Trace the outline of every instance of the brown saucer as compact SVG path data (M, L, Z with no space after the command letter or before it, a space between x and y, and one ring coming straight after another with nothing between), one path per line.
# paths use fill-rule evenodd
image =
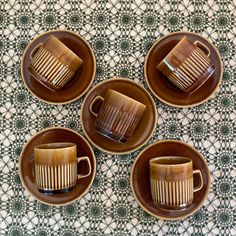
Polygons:
M39 201L49 205L66 205L79 199L85 194L87 193L92 183L95 176L96 168L96 162L94 154L92 149L84 137L74 131L70 129L58 127L51 128L45 129L37 133L27 142L22 151L19 160L19 173L22 184L29 193L33 197ZM51 195L47 195L40 192L37 187L34 172L34 147L40 144L47 143L52 143L55 142L72 142L77 144L78 157L83 156L88 156L90 160L92 169L92 173L88 177L78 180L76 185L71 191L63 193Z
M31 93L39 99L47 103L54 104L65 104L74 101L82 96L88 89L92 83L95 76L96 66L95 57L93 52L87 41L77 34L71 31L63 30L52 30L41 34L32 40L25 50L21 60L21 76L26 86ZM40 83L34 78L30 74L28 71L30 60L30 54L32 50L37 44L42 43L46 40L49 35L54 35L59 39L84 61L83 62L73 79L60 90L55 92L51 91Z
M200 104L212 97L218 88L222 78L223 69L221 60L220 55L218 51L214 45L200 35L195 33L187 32L176 32L167 35L159 39L152 47L149 51L145 60L145 64L144 69L145 78L150 89L156 97L164 103L176 107L184 108L185 107L192 107ZM199 88L191 94L185 93L180 90L167 79L156 67L161 61L171 50L179 41L183 36L187 36L192 41L198 40L206 45L210 50L210 57L212 64L216 67L215 71L207 81Z
M180 141L174 140L162 140L154 143L147 147L139 154L134 163L131 172L131 176L130 178L132 191L134 196L141 207L150 214L159 219L170 220L176 220L184 218L192 214L200 208L205 200L208 194L210 186L210 175L207 164L202 156L196 149L189 145ZM203 186L201 190L194 193L193 203L187 208L179 211L163 210L156 208L152 200L151 193L149 175L149 159L160 156L174 156L184 156L192 159L193 163L193 169L199 169L202 171L203 181ZM198 181L195 178L194 181Z
M154 102L151 96L145 89L135 82L131 80L120 78L116 78L112 79L109 79L102 82L92 88L85 98L81 110L81 122L83 130L86 136L93 145L102 150L109 153L116 154L126 154L138 149L146 143L152 135L156 127L157 115L156 107ZM139 123L132 137L128 139L127 143L120 143L112 140L99 134L95 129L95 117L91 114L89 110L89 106L92 100L98 95L104 96L108 88L115 90L128 96L146 105L146 109L143 114Z

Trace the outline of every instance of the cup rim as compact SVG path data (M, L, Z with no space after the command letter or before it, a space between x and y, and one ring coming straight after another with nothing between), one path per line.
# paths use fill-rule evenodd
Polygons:
M177 156L159 156L161 157L156 157L149 160L149 165L164 167L173 167L184 166L188 165L192 163L192 160L191 159L187 157ZM167 164L159 163L155 163L155 161L157 161L161 160L166 159L170 160L172 158L178 158L186 161L182 163L171 164L165 163Z
M105 92L108 93L106 92L111 91L113 93L119 94L119 96L121 96L132 101L132 102L136 103L141 106L145 108L146 108L146 105L128 96L117 91L113 89L110 89L110 88Z
M56 150L60 149L61 150L65 149L69 149L77 145L75 143L67 142L55 142L53 143L46 143L38 145L33 148L36 150ZM53 145L57 146L57 145L59 146L54 148L50 148L51 145L53 147ZM63 146L60 146L61 145Z

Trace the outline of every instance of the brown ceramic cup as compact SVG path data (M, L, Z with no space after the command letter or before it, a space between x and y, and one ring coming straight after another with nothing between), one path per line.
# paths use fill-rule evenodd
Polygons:
M151 190L151 194L155 205L159 208L167 210L178 210L189 207L193 200L193 193L199 191L203 186L203 181L202 174L200 170L193 170L193 165L191 159L185 157L175 156L165 156L154 158L149 160L149 167ZM197 175L199 180L197 181L199 182L198 186L194 186L193 175Z
M51 34L43 44L41 43L35 46L30 56L31 61L28 70L33 77L42 84L48 88L54 91L61 89L64 85L70 81L80 66L84 61L79 57L57 38Z
M77 148L76 144L72 143L51 143L39 145L34 148L35 158L35 176L37 185L40 192L47 194L54 194L66 192L70 191L76 184L78 179L80 179L89 176L91 172L91 164L88 157L77 157ZM85 173L81 174L77 173L77 165L81 162L87 163Z
M146 107L145 105L131 98L112 89L108 89L104 98L100 96L95 97L90 104L89 109L92 114L96 117L95 123L95 127L96 131L103 135L112 139L119 142L124 143L131 137L135 130L139 122ZM102 102L98 112L96 110L96 105L98 101Z
M214 73L215 69L209 57L210 55L210 49L206 45L199 41L195 41L193 42L188 39L185 35L179 42L156 67L174 84L180 89L185 92L189 93L193 92L206 82L213 73Z

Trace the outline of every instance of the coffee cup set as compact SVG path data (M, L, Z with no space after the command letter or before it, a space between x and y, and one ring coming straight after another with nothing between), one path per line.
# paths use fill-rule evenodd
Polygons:
M156 128L157 116L156 106L149 92L137 83L123 78L114 78L103 81L92 88L85 97L82 105L80 118L83 131L88 141L81 135L71 129L59 127L45 129L35 134L26 144L21 153L19 163L19 169L21 181L26 190L36 199L46 204L53 205L66 205L81 198L89 189L93 181L96 171L96 160L89 142L102 151L120 155L135 151L147 143ZM192 214L202 205L208 194L210 183L209 171L205 160L197 150L185 143L173 140L162 140L154 143L145 148L136 158L132 168L130 180L133 194L142 208L155 217L168 220L177 220ZM214 94L218 87L222 76L222 67L219 54L213 45L197 34L186 32L177 32L168 35L157 41L150 50L146 58L144 72L148 86L155 96L165 103L177 107L188 107L200 104ZM86 93L93 81L95 76L96 64L93 52L88 43L80 36L70 31L62 30L54 30L42 34L35 38L27 47L23 55L21 63L21 76L26 86L32 94L42 101L52 104L66 104L76 100Z

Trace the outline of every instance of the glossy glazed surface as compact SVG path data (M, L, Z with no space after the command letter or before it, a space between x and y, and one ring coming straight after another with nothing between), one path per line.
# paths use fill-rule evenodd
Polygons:
M155 105L151 97L146 90L131 80L123 79L109 79L104 82L99 84L92 89L85 98L82 106L81 115L81 121L83 130L85 134L92 143L97 147L105 151L118 154L122 154L134 151L135 150L145 144L146 142L151 136L156 126L156 120L157 118ZM97 95L104 96L109 88L117 91L132 98L145 105L146 108L141 118L138 126L134 132L131 138L125 143L120 143L107 138L96 132L95 127L95 121L96 117L89 112L89 105Z
M192 92L202 85L207 79L211 76L215 69L210 60L208 54L209 49L203 44L196 41L193 42L187 38L189 37L184 36L179 42L168 54L158 65L157 67L166 77L168 79L181 90L187 93Z
M162 156L164 157L160 157L152 158L149 162L149 170L150 176L154 178L156 177L161 180L182 180L187 178L192 177L193 171L192 164L192 160L184 157L176 156Z
M41 43L35 46L30 55L31 60L30 61L30 65L28 70L34 78L38 80L41 84L54 91L61 89L67 83L70 81L83 61L64 44L57 38L50 34L43 44Z
M85 40L81 37L73 32L61 30L56 30L54 31L49 31L40 35L33 40L28 46L25 50L21 60L21 76L26 86L32 94L45 102L55 104L63 104L68 103L77 99L83 95L87 90L91 84L94 78L95 74L96 67L95 58L91 48ZM83 63L72 79L62 89L55 92L47 88L39 82L32 77L28 71L28 69L30 62L30 54L36 45L40 43L44 43L49 35L54 35L71 50L83 60Z
M94 156L93 151L86 140L79 134L72 130L64 128L50 128L42 131L33 136L26 144L24 148L21 153L19 165L19 171L22 184L31 195L38 200L46 204L53 205L63 205L68 204L78 199L84 195L89 189L93 181L95 175L96 169L96 161ZM78 180L76 186L69 192L59 194L51 195L46 195L38 191L36 183L35 175L34 170L34 147L41 144L48 143L54 143L56 142L74 142L77 146L77 157L88 156L91 164L92 172L88 177ZM83 165L78 165L78 172L83 172ZM82 168L80 171L80 167Z
M35 147L34 148L35 162L38 164L56 165L61 164L65 164L69 162L73 162L77 160L77 147L75 144L71 143L65 143L59 142L57 143L50 143L39 145Z
M199 35L193 33L187 32L176 32L163 37L156 42L150 50L146 58L145 63L145 78L147 82L149 87L155 96L165 103L172 106L181 107L189 107L197 105L203 103L213 95L218 87L221 80L223 70L221 61L220 56L216 48L209 42L205 39ZM165 78L165 77L156 67L161 61L177 44L183 36L187 36L191 41L197 40L205 44L210 50L210 58L214 66L215 64L215 71L209 79L197 90L190 94L184 92L180 90L174 85Z
M40 192L48 192L53 193L56 191L61 191L72 188L76 184L77 180L77 146L72 143L48 143L50 144L45 144L34 147L34 158L35 163L34 167L34 171L36 179L36 182Z
M44 48L46 49L53 55L57 58L64 64L68 66L70 70L75 71L76 71L78 67L82 64L82 61L79 56L75 53L67 46L60 40L56 37L54 35L50 35L43 45Z
M104 100L99 110L99 112L95 122L95 126L97 131L102 134L109 137L114 140L125 143L133 134L138 125L143 113L145 110L146 106L143 104L123 94L111 89L108 89L104 98Z
M188 158L179 156L165 156L161 157L152 158L149 162L149 169L152 198L156 206L164 209L168 209L175 210L185 208L191 204L193 197L193 193L194 189L193 184L193 173L192 160Z
M135 161L132 168L131 173L131 185L133 193L136 199L143 209L148 212L152 215L160 219L175 220L187 217L188 215L192 214L202 205L208 194L209 189L210 185L210 177L208 168L206 163L201 155L197 150L190 146L184 143L179 141L168 140L164 140L152 144L144 149L138 156ZM153 158L154 155L155 157L162 156L174 156L174 155L187 157L191 159L193 164L193 169L200 169L202 172L203 182L203 186L201 190L194 193L193 200L192 204L187 208L180 211L168 211L156 208L151 195L151 190L149 178L149 160ZM196 186L198 180L194 178L194 186Z

